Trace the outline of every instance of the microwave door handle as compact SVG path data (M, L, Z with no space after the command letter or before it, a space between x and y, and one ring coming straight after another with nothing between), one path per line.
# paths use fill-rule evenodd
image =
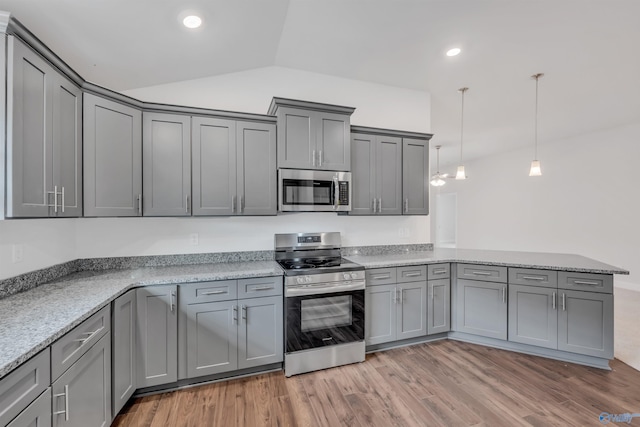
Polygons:
M339 184L338 177L337 175L333 177L334 200L334 204L333 209L337 211L339 204Z

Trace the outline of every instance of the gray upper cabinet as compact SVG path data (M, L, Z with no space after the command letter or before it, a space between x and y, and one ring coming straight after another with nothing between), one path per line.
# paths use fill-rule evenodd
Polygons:
M406 214L416 214L427 215L429 212L429 141L420 139L403 138L403 145L402 188L403 212Z
M402 138L382 135L373 135L362 133L351 133L351 151L353 182L353 196L352 215L368 215L375 214L398 215L402 214Z
M137 328L136 332L137 344L136 352L137 360L137 387L141 388L159 385L177 381L177 305L177 285L160 285L140 288L136 290L137 320Z
M351 171L350 128L350 116L355 109L347 107L278 98L273 98L268 114L277 115L278 119L277 154L277 168L309 169Z
M507 283L484 282L476 280L458 279L457 284L456 321L457 319L456 331L505 340L507 339Z
M37 54L15 37L9 36L7 95L7 217L72 217L82 215L82 185L81 170L82 148L81 131L82 103L81 90L58 72Z
M140 216L142 212L142 114L140 110L85 92L84 100L84 216Z
M191 216L191 117L183 115L143 112L143 215L148 216Z
M114 300L112 307L112 386L113 418L120 411L135 391L136 387L136 315L137 310L136 301L136 290L132 290Z
M518 285L509 283L509 312L508 335L509 341L556 349L558 334L557 289L541 286L530 286ZM539 277L534 274L530 277Z
M275 124L246 122L237 122L237 196L239 205L236 214L247 215L277 215L277 176L276 153L276 128Z

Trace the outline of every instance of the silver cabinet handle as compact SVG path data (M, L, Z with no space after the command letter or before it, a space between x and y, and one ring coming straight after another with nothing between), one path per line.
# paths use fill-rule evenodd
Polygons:
M566 295L564 292L562 295L562 310L565 311L566 311Z
M239 203L240 201L239 209L239 213L243 213L244 207L244 195L242 196L240 196Z
M312 166L316 167L316 150L312 150Z
M64 393L59 394L55 394L54 393L53 398L65 396L65 409L62 411L58 411L51 413L54 415L58 415L65 414L65 421L69 421L69 408L68 387L70 386L66 385L64 387Z
M554 291L552 294L552 309L556 310L556 303L557 293Z
M376 211L376 200L374 197L372 200L372 212L375 213Z
M141 216L142 214L142 194L138 194L138 211Z
M382 198L378 198L378 213L381 213L382 211Z
M185 212L188 213L189 213L189 198L190 198L188 194L186 196L185 208Z
M86 344L84 343L90 340L97 334L104 329L104 326L102 326L95 331L83 333L83 335L89 335L85 338L81 338L73 340L75 342L80 342L82 347L82 345Z
M65 211L65 188L66 187L62 186L61 195L61 203L62 213L66 212Z
M231 200L231 207L232 213L235 213L236 211L236 196L234 195Z
M524 280L527 280L542 281L546 279L544 277L536 276L522 276L523 281Z
M323 340L321 341L329 341L333 340L333 337L326 337L321 339Z
M215 295L227 293L227 290L222 289L220 290L204 292L201 294L206 296L211 295Z
M587 281L578 280L574 280L573 282L574 284L583 285L589 285L596 286L600 284L599 282Z
M503 303L506 303L506 287L503 287L502 290L502 297Z
M408 212L409 212L409 200L407 197L405 200L405 213Z
M419 272L415 273L409 273L405 274L405 277L414 277L421 276L421 273Z
M261 287L256 287L251 289L251 291L260 291L271 290L275 288L272 286L263 286Z
M372 275L372 279L377 280L385 279L390 278L390 274L388 273L384 274L381 274L373 276Z
M243 304L241 307L241 315L243 320L247 323L247 307Z
M58 211L57 203L58 197L58 187L56 186L54 186L54 212L57 213Z
M473 276L474 275L487 276L491 276L492 273L491 272L477 271L472 271Z
M232 323L234 323L238 324L238 308L235 304L232 309Z
M175 303L174 299L175 297L175 293L174 291L170 291L170 311L173 312L175 307Z
M446 273L446 269L442 268L443 269L435 269L432 271L434 275L435 274L444 274Z
M323 152L324 151L320 150L318 152L318 166L321 167L323 162Z

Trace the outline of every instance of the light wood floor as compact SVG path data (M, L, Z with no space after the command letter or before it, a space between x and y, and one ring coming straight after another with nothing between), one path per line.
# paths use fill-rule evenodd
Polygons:
M367 355L366 362L285 378L283 372L278 372L135 399L114 421L113 426L236 426L243 427L266 426L513 426L521 425L544 426L599 426L599 413L640 413L640 372L617 360L611 362L612 372L453 341L439 341ZM640 425L640 419L635 418L630 425Z

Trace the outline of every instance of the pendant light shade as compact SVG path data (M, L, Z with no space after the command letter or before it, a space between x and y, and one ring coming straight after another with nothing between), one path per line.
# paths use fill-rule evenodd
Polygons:
M464 114L464 97L465 93L468 89L468 87L464 87L457 90L461 93L461 111L460 142L460 162L456 173L455 180L465 180L466 178L465 168L463 164L463 146Z
M535 104L535 112L534 135L534 159L531 163L529 174L529 176L542 176L540 161L538 159L537 147L538 119L538 87L539 79L545 75L542 73L538 73L531 76L536 81Z
M438 145L434 147L436 148L437 161L437 169L436 173L431 176L430 184L433 186L437 187L442 186L445 184L445 178L449 175L440 173L439 168L439 151L441 147L442 146Z

